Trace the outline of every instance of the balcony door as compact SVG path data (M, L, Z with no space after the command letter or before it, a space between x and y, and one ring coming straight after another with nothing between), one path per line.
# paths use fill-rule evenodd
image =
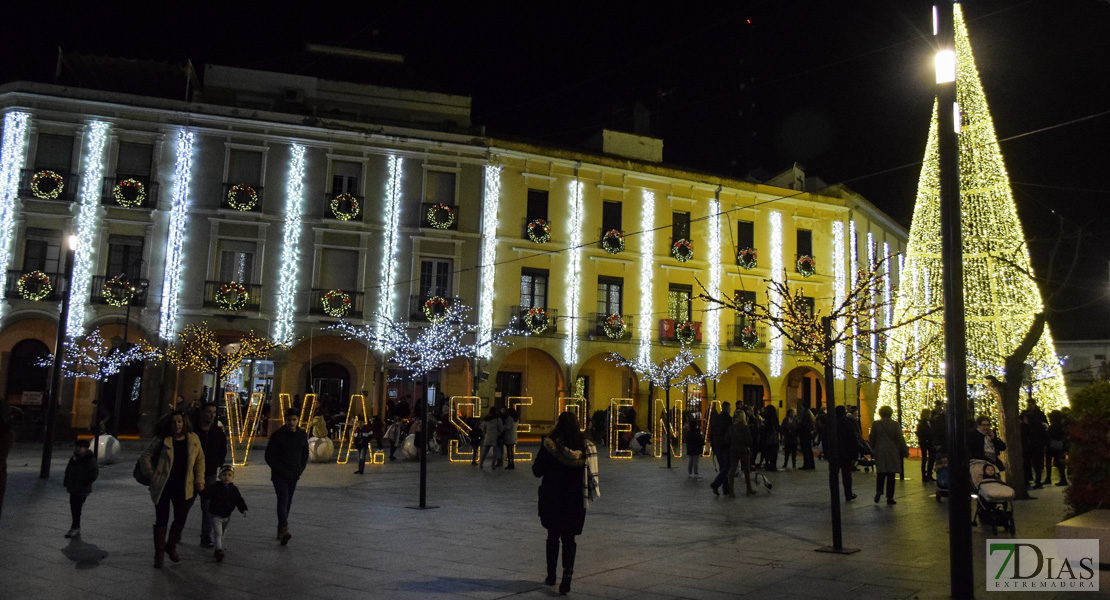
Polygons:
M538 308L547 308L548 270L522 268L521 275L520 300L520 307L523 309Z
M453 297L451 284L452 276L452 261L444 259L422 259L420 275L420 294L421 302L433 297L439 297L449 300Z
M26 233L26 239L23 266L23 272L41 271L48 274L60 274L61 247L61 231L35 228L27 228Z
M142 269L144 244L144 237L134 236L111 235L109 239L109 245L107 265L105 275L110 278L122 274L129 282L134 283L140 279Z
M235 282L244 285L248 285L252 282L253 262L256 244L252 242L225 240L221 240L220 244L218 280L222 282Z

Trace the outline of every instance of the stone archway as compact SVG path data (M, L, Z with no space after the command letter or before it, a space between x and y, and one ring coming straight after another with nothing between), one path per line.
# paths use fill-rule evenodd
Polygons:
M794 367L783 379L782 388L782 396L784 403L783 410L793 408L797 413L803 405L815 409L819 406L824 407L826 397L823 376L816 368L808 366Z

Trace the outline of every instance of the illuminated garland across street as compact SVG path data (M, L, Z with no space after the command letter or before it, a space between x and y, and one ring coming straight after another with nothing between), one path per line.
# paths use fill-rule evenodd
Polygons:
M181 261L185 229L188 216L188 190L191 174L193 133L183 130L178 133L176 148L175 170L170 213L165 275L163 286L159 328L159 337L164 340L172 340L176 327L176 317L179 298Z
M84 159L84 174L81 184L81 194L77 220L77 230L78 246L76 251L70 290L70 308L67 325L67 337L72 338L80 337L83 333L83 326L93 267L95 263L96 235L99 219L104 155L110 127L107 123L95 121L88 126L87 135L88 143Z

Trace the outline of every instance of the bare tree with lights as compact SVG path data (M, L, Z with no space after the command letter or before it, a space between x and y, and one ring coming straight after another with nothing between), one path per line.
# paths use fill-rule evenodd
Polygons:
M83 338L66 343L62 360L62 376L68 378L89 378L99 381L106 381L133 363L160 359L160 354L144 342L137 344L113 349L111 343L105 340L98 329L94 329ZM40 359L36 365L51 367L54 357L52 353Z

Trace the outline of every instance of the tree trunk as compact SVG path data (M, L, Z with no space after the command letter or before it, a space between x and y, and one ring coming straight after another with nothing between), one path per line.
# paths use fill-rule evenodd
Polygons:
M1022 341L1004 361L1004 381L1000 381L993 376L989 378L999 397L1001 407L1000 416L1001 436L1007 447L1005 454L1005 464L1009 475L1006 480L1015 489L1015 499L1028 499L1029 497L1024 471L1023 446L1021 438L1020 407L1020 394L1024 377L1025 361L1042 335L1046 320L1045 313L1040 313L1035 316L1030 328Z

